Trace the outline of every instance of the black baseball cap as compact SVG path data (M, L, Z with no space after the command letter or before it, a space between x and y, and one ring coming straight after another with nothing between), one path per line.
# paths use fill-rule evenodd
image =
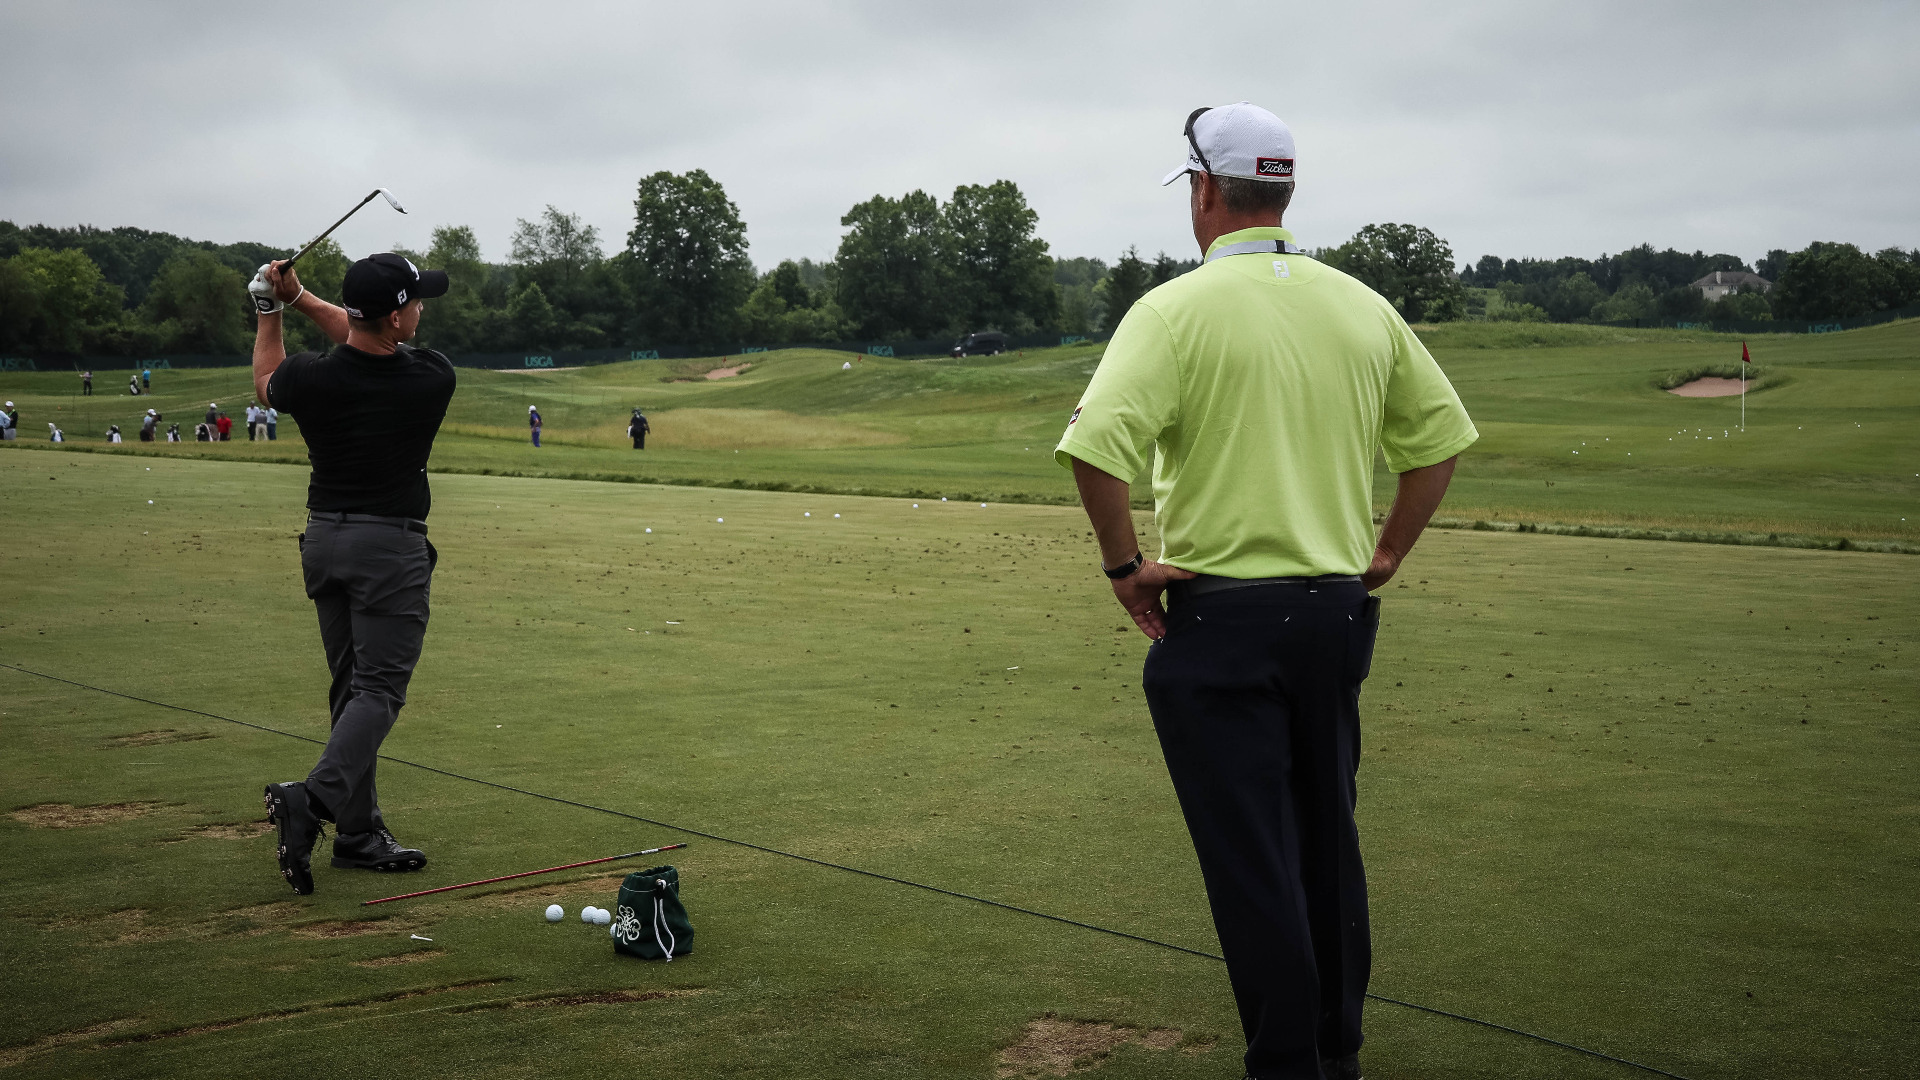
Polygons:
M391 251L372 255L355 262L346 273L342 288L343 307L352 318L377 319L398 310L412 300L437 298L445 295L450 287L446 271L420 270L408 259Z

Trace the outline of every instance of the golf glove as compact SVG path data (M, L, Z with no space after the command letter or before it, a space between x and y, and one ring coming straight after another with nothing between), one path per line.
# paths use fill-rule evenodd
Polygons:
M265 274L271 264L263 264L256 276L248 285L248 291L257 312L262 315L280 312L285 305L277 296L273 287L266 279Z

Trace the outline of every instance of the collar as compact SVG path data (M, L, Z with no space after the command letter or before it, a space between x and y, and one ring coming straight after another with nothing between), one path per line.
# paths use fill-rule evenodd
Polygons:
M1218 237L1209 248L1203 262L1211 262L1218 258L1239 254L1258 253L1304 254L1305 250L1294 244L1294 237L1288 229L1277 227L1256 227L1234 231Z

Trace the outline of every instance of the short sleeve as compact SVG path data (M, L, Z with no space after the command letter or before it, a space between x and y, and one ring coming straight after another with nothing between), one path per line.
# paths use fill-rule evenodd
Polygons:
M1178 416L1180 385L1178 361L1170 330L1161 315L1145 303L1135 303L1119 324L1056 449L1054 458L1063 467L1071 469L1074 458L1130 483L1145 467L1154 443Z
M268 379L267 388L268 404L277 409L292 412L298 412L298 400L307 370L316 355L307 351L286 358Z
M1388 383L1380 443L1390 470L1399 473L1436 464L1456 455L1477 441L1478 433L1447 377L1419 339L1396 314L1391 316L1395 335L1394 360Z

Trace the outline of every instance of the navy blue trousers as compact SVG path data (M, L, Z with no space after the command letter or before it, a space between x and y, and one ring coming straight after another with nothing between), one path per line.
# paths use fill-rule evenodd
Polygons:
M1255 585L1186 599L1178 587L1171 591L1167 638L1150 648L1142 682L1167 765L1195 847L1248 1045L1245 1067L1251 1077L1319 1080L1321 1060L1357 1052L1371 957L1366 887L1354 815L1360 743L1358 697L1371 662L1379 606L1357 582Z

